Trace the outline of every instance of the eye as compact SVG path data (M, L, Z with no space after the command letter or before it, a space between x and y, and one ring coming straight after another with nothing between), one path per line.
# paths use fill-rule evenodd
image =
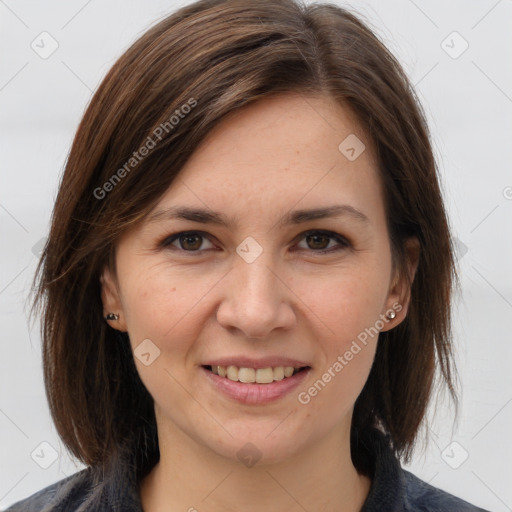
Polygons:
M349 248L351 245L344 237L335 232L320 230L311 230L298 236L295 240L305 240L307 247L299 247L300 250L309 250L315 253L329 253ZM162 247L189 253L199 253L203 250L213 249L213 245L209 239L209 234L199 231L187 231L173 234L165 238L159 245ZM205 240L210 243L211 247L202 247Z
M192 231L188 232L181 232L171 235L161 242L162 247L168 247L172 245L178 250L182 250L186 252L199 252L199 250L203 244L203 240L206 239L206 234L202 232L198 231ZM175 241L178 245L176 248Z
M319 230L312 230L300 235L300 239L304 239L307 245L306 250L311 250L317 253L328 253L338 251L349 248L351 245L346 239L337 233L329 231ZM332 241L335 241L335 244L330 246Z

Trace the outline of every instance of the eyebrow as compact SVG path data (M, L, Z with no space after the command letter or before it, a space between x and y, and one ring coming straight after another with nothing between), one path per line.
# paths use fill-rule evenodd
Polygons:
M291 225L296 225L314 220L335 217L349 217L365 225L370 224L370 220L364 213L349 205L334 205L332 206L297 210L289 212L280 219L277 224L280 226ZM213 224L222 226L231 229L236 219L231 220L221 213L206 209L182 206L175 206L158 210L149 215L147 222L154 223L163 220L181 219L206 224Z

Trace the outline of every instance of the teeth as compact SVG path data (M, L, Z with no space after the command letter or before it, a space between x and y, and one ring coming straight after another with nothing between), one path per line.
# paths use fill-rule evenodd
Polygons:
M241 382L247 383L251 383L256 381L256 370L252 368L240 368L238 371L238 380Z
M270 383L274 381L279 381L292 376L297 371L301 369L290 366L285 367L281 366L272 368L271 367L258 369L242 367L241 368L232 365L228 366L212 366L210 371L222 377L226 377L233 381L238 381L244 383Z
M227 378L234 381L238 381L238 368L234 366L228 366L227 369Z
M263 369L257 369L255 373L255 382L260 383L270 383L274 381L274 372L272 368L265 368Z
M285 377L289 377L292 376L293 372L294 372L294 368L292 367L284 367L284 375Z
M277 367L273 369L273 379L277 381L284 379L285 375L284 367L280 366L282 367Z

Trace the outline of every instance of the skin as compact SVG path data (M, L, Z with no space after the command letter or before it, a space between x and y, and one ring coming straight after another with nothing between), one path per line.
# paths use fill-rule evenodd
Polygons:
M222 212L235 222L231 228L183 220L147 221L125 233L116 246L116 274L105 268L101 278L104 310L120 315L110 326L128 333L134 350L146 338L160 349L160 354L148 367L135 357L140 378L154 398L161 460L139 486L144 511L198 510L203 511L359 511L368 495L371 479L357 473L351 461L349 438L353 406L366 381L374 358L378 336L373 337L307 405L298 402L298 393L308 389L346 351L361 332L372 326L395 304L396 318L384 322L381 332L395 327L406 317L410 291L402 274L393 273L382 191L370 142L349 110L327 97L287 94L258 101L223 120L194 153L155 209L181 204ZM308 362L312 369L305 382L278 401L264 405L243 405L219 393L204 376L200 366L215 357L236 355L259 358L277 354ZM363 212L370 220L366 224L348 216L309 221L301 225L278 226L277 221L290 210L347 204ZM353 132L366 143L366 149L355 161L349 161L337 148ZM251 235L264 251L250 264L235 252L238 245ZM250 441L262 456L257 464L248 468L237 458L237 452ZM332 238L308 239L304 232L319 229L338 233L351 243L347 248ZM197 230L208 234L191 241L177 239L165 248L158 244L171 234ZM409 276L415 276L419 248L413 239L406 247L410 257ZM335 247L341 250L323 254L318 251Z

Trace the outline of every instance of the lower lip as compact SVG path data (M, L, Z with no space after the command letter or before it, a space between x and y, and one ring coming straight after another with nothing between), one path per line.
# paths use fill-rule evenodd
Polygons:
M238 381L233 381L226 377L222 377L201 366L200 369L214 386L225 395L241 403L250 405L265 404L275 401L285 396L298 386L306 377L312 368L308 368L297 373L290 377L281 380L266 384L250 383L242 383Z

